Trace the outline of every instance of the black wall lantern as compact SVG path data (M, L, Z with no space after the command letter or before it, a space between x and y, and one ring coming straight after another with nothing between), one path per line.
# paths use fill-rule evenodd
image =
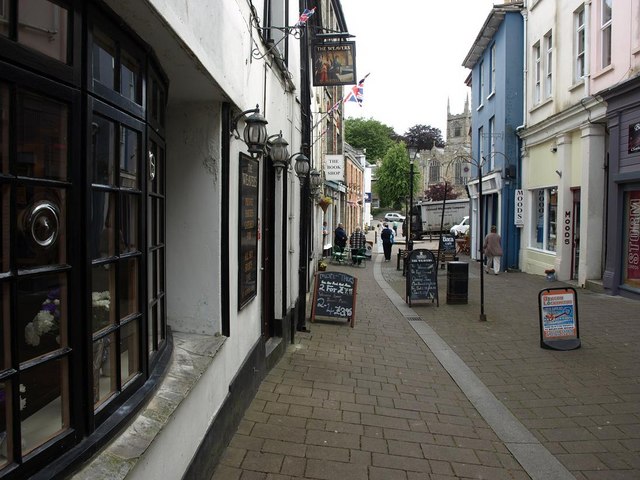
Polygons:
M260 114L260 110L257 104L256 108L248 110L242 112L233 119L231 131L236 133L236 137L239 138L237 127L238 121L245 116L245 126L243 133L243 139L247 146L249 152L252 158L260 157L264 152L267 141L267 130L266 126L269 122ZM249 112L252 115L246 116Z

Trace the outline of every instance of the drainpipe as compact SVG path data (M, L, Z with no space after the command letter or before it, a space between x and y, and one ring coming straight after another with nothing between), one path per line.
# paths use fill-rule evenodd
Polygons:
M591 4L591 0L587 0L584 5L585 23L585 40L589 40L589 44L585 45L585 60L584 92L584 96L587 97L590 95L590 56L591 47L590 49L591 37L591 25L590 16Z
M307 331L306 324L308 270L309 262L309 254L310 216L307 212L310 199L309 179L301 181L300 215L300 236L299 275L298 280L299 284L298 293L299 297L298 302L299 307L297 313L296 326L295 331ZM309 65L309 47L308 28L302 28L300 58L301 80L301 93L300 97L301 105L301 145L312 145L311 138L311 95ZM308 6L306 0L299 0L300 12ZM309 157L310 164L313 164L312 153L310 148L305 154ZM292 331L292 344L294 335Z

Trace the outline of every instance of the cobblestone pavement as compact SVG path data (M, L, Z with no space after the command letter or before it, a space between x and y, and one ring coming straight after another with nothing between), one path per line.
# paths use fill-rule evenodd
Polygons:
M356 322L353 330L343 321L319 321L309 324L311 333L299 334L281 361L268 374L212 477L217 480L252 479L367 479L371 480L456 479L640 479L640 331L638 302L577 289L582 348L570 351L540 349L538 291L568 285L521 273L484 276L484 311L488 321L480 322L479 263L470 260L468 305L447 305L447 271L439 271L439 307L434 304L407 306L404 302L405 279L394 261L384 263L376 252L365 269L333 264L328 269L342 271L358 277Z

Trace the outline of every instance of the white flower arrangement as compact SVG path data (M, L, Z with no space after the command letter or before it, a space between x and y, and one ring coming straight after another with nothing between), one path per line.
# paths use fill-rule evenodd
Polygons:
M25 340L28 345L37 346L40 344L42 335L49 333L56 334L56 342L60 344L59 326L60 320L60 289L57 288L50 291L47 297L42 304L40 310L33 319L25 327ZM98 316L100 320L108 319L108 313L110 309L110 293L108 290L100 292L92 292L92 299L93 315Z
M94 326L101 328L105 326L109 322L110 300L110 292L108 291L96 292L92 292L92 315Z
M55 288L48 293L47 297L41 306L41 310L36 315L32 321L25 326L25 339L26 343L32 346L39 346L43 334L50 333L57 333L55 342L60 343L59 329L60 313L60 288Z

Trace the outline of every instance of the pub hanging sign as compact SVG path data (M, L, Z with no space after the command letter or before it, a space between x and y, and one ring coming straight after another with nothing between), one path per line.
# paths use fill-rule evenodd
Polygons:
M355 41L348 42L335 42L317 43L313 45L312 54L312 58L314 67L313 74L313 86L320 86L356 85Z

